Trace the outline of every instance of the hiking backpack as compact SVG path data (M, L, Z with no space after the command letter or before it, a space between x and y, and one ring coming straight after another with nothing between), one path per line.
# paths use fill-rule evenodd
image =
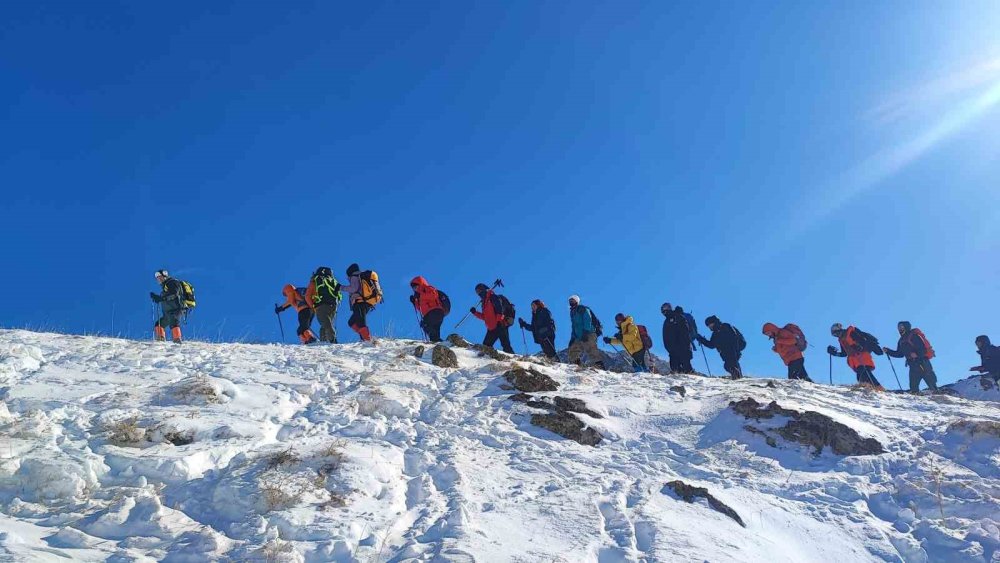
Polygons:
M650 350L653 346L653 342L649 334L646 326L642 325L636 325L639 332L640 338L642 342L644 350Z
M603 335L603 329L602 325L600 321L591 309L588 307L589 314L590 314L593 327L595 331L595 335L599 337Z
M196 305L196 300L193 285L186 281L178 280L181 288L180 297L183 308L188 309L194 308Z
M512 326L515 322L516 314L515 307L504 295L494 294L500 303L499 313L504 316L504 325L508 327Z
M805 351L808 345L806 338L800 327L793 323L789 323L782 329L792 333L795 337L795 346L800 351Z
M370 269L359 273L360 285L360 292L361 300L373 306L383 301L383 295L379 280L378 274Z
M858 345L865 351L879 355L883 355L883 351L880 346L878 340L874 336L855 327L853 334L853 338Z
M314 276L312 280L315 288L312 305L319 305L325 303L331 303L338 307L342 297L341 291L341 286L334 276L329 268L320 268Z
M450 299L446 293L440 290L436 290L440 302L445 316L449 314L451 310L451 303Z
M925 359L931 359L935 357L935 353L931 345L923 333L920 329L915 328L911 330L921 339L925 347Z
M744 337L740 331L734 326L730 325L736 337L736 342L738 351L742 352L746 347L747 343Z

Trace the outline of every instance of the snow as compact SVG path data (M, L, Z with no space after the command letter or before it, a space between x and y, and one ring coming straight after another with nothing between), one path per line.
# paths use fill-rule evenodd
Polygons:
M375 345L299 346L147 342L0 330L0 557L37 561L201 561L217 559L287 561L790 561L1000 561L1000 393L969 379L952 387L962 396L879 393L776 379L723 380L690 375L667 376L586 370L564 365L536 365L562 385L555 395L582 399L603 418L578 417L606 437L597 447L579 445L531 424L532 407L508 400L502 375L519 357L501 363L455 347L461 369L440 369L411 354L418 342L384 340ZM845 457L786 442L772 446L727 405L748 397L787 408L820 412L883 444L885 455ZM746 529L700 500L687 505L664 486L675 479L704 488L743 517ZM785 424L779 417L753 424L764 429Z

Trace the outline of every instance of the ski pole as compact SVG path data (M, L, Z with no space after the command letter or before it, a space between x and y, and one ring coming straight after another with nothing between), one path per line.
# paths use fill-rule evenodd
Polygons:
M425 329L420 315L415 305L414 310L418 324L420 328L423 335L423 340L426 342L430 340Z
M471 315L471 311L465 314L460 321L456 324L454 328L456 329ZM497 286L504 287L502 280L498 278L490 288L491 291L497 287ZM482 304L484 300L480 299L476 304Z
M832 354L828 353L829 361L829 377L831 387L833 385L832 378Z
M708 360L707 359L707 355L705 351L703 346L699 345L700 350L701 349L708 373L709 377L713 377Z
M526 339L525 330L523 326L521 328L522 335L522 339L524 350L524 355L527 356L528 354Z
M275 313L278 320L282 341L284 344L285 340L285 334L283 328L283 324L281 319L280 314L277 310L279 306L275 303L275 309L276 309Z
M898 386L901 392L903 389L897 375L897 374L890 356L889 357L886 353L886 358L888 359L890 366L891 367Z
M623 350L619 350L614 344L608 343L616 352L625 356L634 367L638 367L638 363L628 354Z

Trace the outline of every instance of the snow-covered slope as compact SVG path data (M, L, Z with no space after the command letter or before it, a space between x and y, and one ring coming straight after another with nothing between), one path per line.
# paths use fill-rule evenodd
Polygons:
M0 330L0 380L4 386L0 418L0 550L15 560L491 561L938 561L1000 561L1000 414L995 403L948 396L915 397L760 378L735 382L694 376L633 375L555 366L536 366L563 386L552 395L582 399L603 418L577 415L606 438L596 447L580 445L531 424L531 415L543 412L510 399L501 375L512 366L456 347L460 369L442 369L412 355L416 342L384 341L373 347L354 345L307 347L188 343L169 344ZM844 457L760 434L780 421L747 421L728 405L746 398L824 414L883 444L886 454ZM688 505L665 485L677 479L705 489L740 515L745 527L699 500Z

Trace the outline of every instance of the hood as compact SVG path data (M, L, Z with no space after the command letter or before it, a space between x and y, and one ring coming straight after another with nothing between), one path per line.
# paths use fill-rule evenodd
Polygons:
M346 271L346 275L349 277L353 276L356 273L360 271L360 268L358 264L354 263L348 267Z
M291 284L287 284L283 287L282 292L286 297L289 297L294 296L292 295L296 293L296 288Z
M410 285L426 286L430 285L424 277L420 276L416 276L411 280Z
M779 328L775 324L771 323L767 323L763 325L762 332L765 335L772 337L776 336L779 332Z

